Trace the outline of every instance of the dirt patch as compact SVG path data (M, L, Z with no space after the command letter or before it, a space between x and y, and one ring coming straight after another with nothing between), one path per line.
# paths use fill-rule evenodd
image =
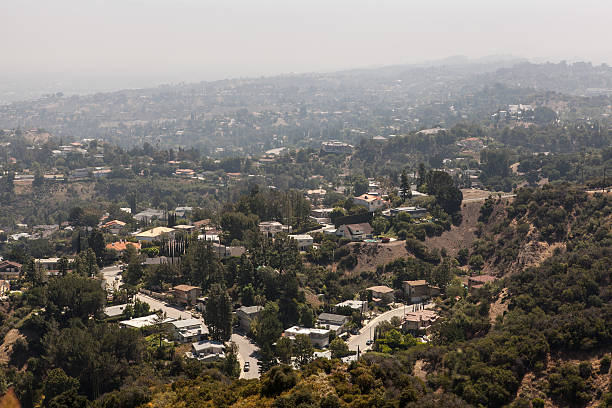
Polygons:
M585 407L589 408L601 406L601 400L596 397L605 393L609 384L611 373L603 374L599 372L600 359L606 354L605 351L598 350L587 352L575 352L564 355L564 359L548 355L545 372L537 375L531 372L526 374L523 378L516 394L516 398L524 398L528 400L539 398L543 400L546 408L550 408L558 406L548 396L546 392L548 384L547 379L548 375L556 368L566 363L570 363L577 365L584 361L588 361L591 365L592 369L592 376L587 380L592 389L592 398Z
M458 226L452 226L451 230L443 232L441 236L427 238L425 242L426 246L430 249L436 248L440 250L444 247L450 256L456 256L458 251L463 248L470 248L473 242L476 238L476 227L482 202L467 202L462 205L462 223Z
M492 303L490 307L489 314L490 322L495 323L497 317L503 315L508 309L508 304L507 299L508 292L507 288L504 288L499 295L495 302Z
M10 388L4 395L0 396L0 408L21 408L21 405L13 389L14 388Z
M383 243L368 243L364 242L360 243L348 243L351 253L357 257L358 262L356 267L350 271L351 274L366 271L374 271L378 265L384 265L398 258L412 257L412 255L408 253L405 247L405 241L393 241L395 242Z
M413 375L420 379L424 381L426 380L427 373L428 372L424 370L425 362L425 361L421 359L420 359L415 362L413 370Z
M556 248L565 249L565 243L556 243L550 244L546 242L538 241L531 241L526 244L519 253L516 260L512 266L512 270L522 270L528 267L534 267L538 266L553 255Z
M13 344L20 338L25 338L17 329L10 329L5 336L4 341L0 346L0 364L6 364L9 362L12 351Z

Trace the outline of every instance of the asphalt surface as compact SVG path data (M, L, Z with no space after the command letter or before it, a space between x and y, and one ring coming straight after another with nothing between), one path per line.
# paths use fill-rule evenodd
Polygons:
M259 378L260 376L257 363L258 362L257 355L259 349L254 343L241 332L234 332L231 337L231 339L238 347L238 359L240 363L241 370L240 377L242 379L248 379ZM244 363L248 361L250 363L250 367L249 371L244 372Z
M403 317L405 313L409 313L414 311L415 305L402 305L375 317L368 322L359 332L359 334L350 336L347 342L350 351L357 351L358 346L361 353L372 348L372 345L366 345L366 343L369 339L373 339L374 333L374 329L381 323L385 321L390 321L394 316ZM424 308L428 309L433 307L433 304L424 305Z

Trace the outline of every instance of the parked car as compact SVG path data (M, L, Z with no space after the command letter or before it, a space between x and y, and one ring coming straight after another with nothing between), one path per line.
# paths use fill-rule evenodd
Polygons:
M368 345L368 346L373 344L374 341L370 339L366 341L366 345Z
M249 363L248 361L244 363L244 365L243 369L246 373L247 372L250 370L250 361Z

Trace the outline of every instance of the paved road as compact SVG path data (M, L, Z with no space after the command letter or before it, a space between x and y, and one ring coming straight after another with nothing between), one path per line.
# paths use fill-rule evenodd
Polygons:
M240 378L249 379L260 377L257 362L257 354L259 350L255 344L241 332L234 332L231 337L231 339L238 347L238 360L239 360L241 369ZM246 361L250 362L250 369L247 373L243 369Z
M100 271L103 276L104 280L106 284L106 289L109 290L118 289L122 282L120 272L121 274L121 270L119 266L112 266L103 268Z
M365 343L374 336L374 328L384 321L390 321L393 316L403 317L405 313L411 313L414 309L415 305L401 305L382 314L369 321L360 331L358 335L350 336L347 342L349 350L356 351L358 346L361 353L372 348ZM428 309L433 307L433 304L429 304L424 307Z

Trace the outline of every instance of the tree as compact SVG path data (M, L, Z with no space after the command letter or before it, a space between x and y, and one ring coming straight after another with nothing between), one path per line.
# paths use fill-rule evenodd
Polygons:
M209 329L209 332L213 340L225 341L229 340L231 333L232 312L231 301L226 289L221 285L217 283L212 285L208 294L208 300L204 315L204 319Z
M450 264L448 260L444 260L443 262L432 270L431 278L430 280L432 284L439 287L443 292L447 286L450 282L452 278L453 274L452 273Z
M101 231L97 229L94 229L88 239L88 246L92 249L95 254L96 260L99 265L101 265L104 254L105 248L105 242L104 237Z
M400 196L404 202L405 201L413 196L412 195L411 186L410 185L407 174L405 170L403 170L400 179Z
M332 358L341 358L346 356L350 354L348 346L344 340L338 337L330 342L329 349L330 349Z
M417 177L417 187L422 193L422 187L426 181L426 176L427 174L424 163L420 163L418 167Z
M102 308L104 304L106 296L100 285L99 281L74 274L69 274L63 277L52 278L49 283L47 289L47 298L46 311L58 321L63 320L67 321L73 318L79 318L86 321L90 316L97 314Z
M143 269L141 263L136 259L132 259L128 265L126 269L123 277L126 283L133 286L137 285L140 281L143 275Z
M67 257L65 256L61 256L58 262L58 268L59 274L64 277L67 273L69 269L69 261Z
M314 352L314 348L311 343L309 335L297 334L295 340L293 347L294 353L296 360L297 365L301 368L308 364L313 358Z
M55 368L48 371L43 383L43 393L46 400L50 400L63 393L72 390L78 390L79 386L79 380L69 376L60 368Z
M161 311L157 311L155 319L153 321L153 325L155 333L158 335L159 341L159 348L163 347L162 346L162 340L163 336L166 332L167 328L166 325L166 321L167 317L166 313Z
M367 179L362 176L360 176L355 179L353 183L354 190L354 194L355 196L359 196L366 193L367 192L369 187L369 183Z
M291 360L293 353L293 341L286 337L282 337L276 342L275 351L275 355L281 363L285 364L289 364Z
M283 328L279 316L279 306L274 302L268 302L260 313L257 319L253 322L251 327L255 340L261 349L271 350L271 346L280 336L283 330Z
M461 190L455 186L453 179L449 174L443 171L430 171L427 176L427 193L436 196L436 203L449 214L453 214L460 211L463 196Z
M222 363L222 371L231 378L237 379L240 374L240 365L237 357L238 349L237 345L232 341L226 346L225 351L225 357Z

